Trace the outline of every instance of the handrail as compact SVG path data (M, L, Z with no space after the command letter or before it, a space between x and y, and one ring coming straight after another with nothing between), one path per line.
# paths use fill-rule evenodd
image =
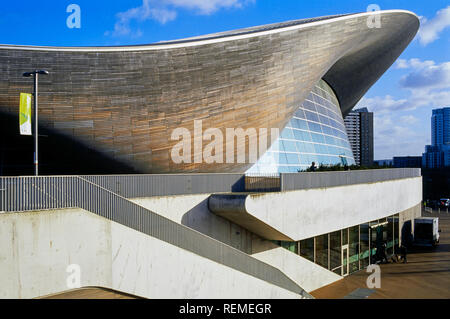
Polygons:
M312 172L290 173L285 173L281 174L281 191L285 191L307 189L332 187L371 183L381 182L399 179L413 178L422 176L420 168L395 168L393 169L383 169L363 170L341 171Z

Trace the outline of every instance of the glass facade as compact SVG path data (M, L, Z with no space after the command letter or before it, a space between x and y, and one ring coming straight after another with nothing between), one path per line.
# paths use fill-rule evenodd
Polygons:
M310 238L308 239L307 239L300 241L300 256L301 256L313 262L315 261L314 258L314 238Z
M349 229L349 271L352 272L359 270L359 245L360 247L359 240L359 226L355 226L350 228Z
M327 234L315 237L315 263L316 263L328 269L328 234Z
M369 223L365 223L360 225L360 267L363 268L367 267L370 263L369 260L370 252L369 231Z
M330 270L340 275L341 273L342 262L341 261L341 249L342 245L341 240L341 231L337 231L330 234Z
M355 164L345 127L338 100L330 86L325 81L320 80L283 130L278 138L264 155L249 169L247 173L278 173L297 172L308 168L314 161L317 167L321 164L328 165L338 164L347 165Z
M380 259L377 255L377 249L379 250L382 244L386 244L386 253L388 257L399 253L398 247L399 237L399 215L397 214L385 218L358 225L330 233L321 235L296 242L276 242L281 246L311 261L340 275L346 275L348 268L348 273L352 273L364 268Z

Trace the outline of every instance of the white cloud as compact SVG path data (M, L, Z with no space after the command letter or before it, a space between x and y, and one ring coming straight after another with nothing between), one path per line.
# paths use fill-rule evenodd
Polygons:
M161 0L157 2L164 3L169 6L193 10L197 10L199 14L211 14L222 8L229 8L233 7L240 8L249 3L253 3L254 0L197 0Z
M404 115L400 117L400 121L401 123L410 125L414 124L418 122L418 120L415 116L411 115Z
M388 113L382 115L375 113L374 118L374 143L375 159L388 159L394 156L417 156L422 154L425 145L429 142L429 132L421 128L422 124L418 122L418 119L412 116L406 115L398 117L395 113Z
M407 60L403 59L398 59L395 64L395 68L398 69L405 69L409 67L408 62Z
M411 60L399 59L397 60L395 66L396 69L409 69L407 68L421 69L433 66L435 65L435 62L431 60L421 61L422 60L415 58L409 59Z
M182 9L189 10L201 15L210 15L223 8L241 8L250 3L254 3L256 0L143 0L142 5L117 14L117 21L116 21L113 32L107 31L104 35L123 36L129 36L136 37L142 35L142 31L133 32L130 23L134 20L140 22L148 20L155 20L162 24L175 20L178 14L177 10Z
M419 41L422 45L426 45L438 39L439 39L439 33L443 31L445 28L450 27L450 6L447 7L438 11L435 17L431 20L427 20L426 18L422 18L422 25L418 33Z
M418 61L416 66L413 65L414 71L402 77L400 81L400 85L405 88L416 89L435 89L450 88L450 62L445 62L441 64L437 65L432 61L426 61L424 62Z
M387 95L383 97L377 96L373 98L369 98L363 97L359 102L354 108L355 109L361 107L367 107L370 111L380 113L390 112L398 110L404 110L410 108L408 99L401 99L395 100L391 95Z
M424 145L429 144L429 131L423 129L425 119L416 117L408 112L419 108L428 109L450 106L450 61L439 64L431 60L423 61L419 59L399 59L395 65L396 69L405 69L408 73L399 80L400 93L406 97L396 98L391 95L377 96L369 98L365 97L355 107L365 107L374 112L375 150L377 159L408 155L421 155ZM416 110L413 114L420 113Z
M357 107L368 107L371 111L383 113L396 111L409 110L413 110L419 107L428 106L441 107L450 105L450 62L446 62L438 64L431 60L422 61L419 59L413 59L407 60L403 59L399 59L395 67L398 69L408 69L411 71L402 77L399 82L400 87L407 90L408 94L407 98L395 99L392 95L380 96L369 98L364 97L358 104Z

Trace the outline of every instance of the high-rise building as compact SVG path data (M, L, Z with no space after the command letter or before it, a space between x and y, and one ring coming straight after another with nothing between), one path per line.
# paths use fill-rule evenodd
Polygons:
M396 156L398 157L393 157L393 167L398 168L421 168L422 164L422 157L420 156Z
M356 165L367 166L372 166L374 157L373 148L373 113L368 111L367 108L361 108L350 112L345 118L344 121L348 137L353 153Z
M444 108L432 110L431 123L431 145L426 145L425 152L422 156L422 164L424 168L438 168L450 166L450 107L446 107Z

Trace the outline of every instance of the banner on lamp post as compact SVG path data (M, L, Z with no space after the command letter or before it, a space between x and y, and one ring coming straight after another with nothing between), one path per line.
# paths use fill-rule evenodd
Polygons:
M26 93L20 93L20 107L19 116L20 134L23 135L32 135L31 120L31 106L32 94Z

